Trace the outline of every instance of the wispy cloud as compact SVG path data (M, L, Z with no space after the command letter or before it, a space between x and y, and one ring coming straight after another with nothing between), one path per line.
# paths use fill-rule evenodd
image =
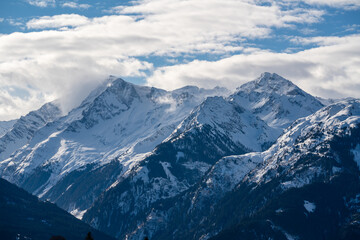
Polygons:
M26 25L28 29L40 29L53 28L70 27L74 27L84 25L89 23L90 22L88 18L80 15L74 14L62 14L64 15L47 16L42 17L33 19L27 22Z
M76 9L87 9L91 7L91 5L87 4L81 4L74 2L66 2L62 4L62 7L66 7Z
M27 0L27 2L31 5L44 8L45 7L54 7L56 4L55 0Z
M345 44L352 40L353 39L359 36L360 35L354 34L353 35L349 35L341 37L337 36L327 36L307 37L309 38L301 37L294 37L294 38L290 40L295 43L304 45L313 44L320 46L327 46L334 45Z
M10 25L15 26L20 26L24 25L24 22L23 24L22 19L18 19L8 18L7 21Z
M353 25L349 25L343 26L343 29L346 29L342 31L345 32L359 32L360 30L360 24L351 24Z
M319 32L315 29L307 28L303 28L299 30L302 34L306 35L315 34L317 32Z
M360 1L356 0L300 0L301 1L311 5L322 5L339 8L350 9L356 9L360 8ZM299 0L285 0L286 1L295 1L295 2Z

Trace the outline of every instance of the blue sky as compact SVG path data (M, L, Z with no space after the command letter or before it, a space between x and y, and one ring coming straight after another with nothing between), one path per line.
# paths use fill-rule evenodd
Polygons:
M74 107L95 87L109 75L119 76L131 82L169 89L173 89L186 85L197 85L201 87L223 86L232 89L259 76L264 71L275 72L289 79L310 93L322 97L360 97L360 1L353 0L164 0L112 1L58 0L15 0L0 2L0 121L19 117L49 101L59 98L65 111Z

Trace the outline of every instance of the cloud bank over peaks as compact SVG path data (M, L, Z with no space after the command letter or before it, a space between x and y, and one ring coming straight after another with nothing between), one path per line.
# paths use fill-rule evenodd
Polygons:
M196 60L189 63L163 67L156 69L151 77L147 78L147 84L153 86L169 89L173 89L187 85L196 84L201 87L225 86L233 90L241 84L257 77L262 72L266 71L271 72L275 72L294 82L308 92L316 96L333 98L351 96L356 97L360 97L360 72L358 67L360 64L360 35L353 35L342 37L321 37L302 39L303 42L309 42L318 44L320 46L294 53L279 53L268 51L257 50L244 54L235 55L216 61L200 61Z
M302 1L288 0L277 1L257 0L163 0L146 0L132 1L129 5L115 6L105 13L91 17L85 14L87 10L95 10L97 5L87 6L78 1L26 0L31 5L43 8L56 6L61 10L58 15L40 16L27 20L25 32L16 32L0 35L0 83L4 92L2 101L8 103L15 115L19 116L40 106L45 101L62 98L65 111L76 105L94 87L109 75L120 76L126 80L130 78L142 79L143 83L167 89L172 89L186 85L235 87L246 81L256 78L262 71L277 72L292 80L309 82L304 85L315 93L329 95L330 88L338 85L336 81L347 79L355 79L359 74L353 66L356 62L357 49L351 51L347 42L352 44L357 35L352 35L347 39L340 37L305 38L301 36L295 37L284 35L277 36L278 31L296 31L297 27L310 30L313 25L322 21L328 12L318 6L329 5L319 0L306 0ZM275 38L292 39L287 41L296 46L315 45L314 48L296 53L273 52L257 42L274 40ZM13 99L9 87L21 88L28 92L27 97L21 96ZM329 2L338 7L358 6L356 2L341 0ZM326 54L345 60L336 65L333 60L326 62ZM353 89L345 89L345 85L341 85L344 89L343 94L353 93ZM319 82L310 85L309 79L319 78ZM5 114L0 115L0 120L11 118ZM326 80L328 87L320 82ZM27 106L26 102L31 100L32 104Z

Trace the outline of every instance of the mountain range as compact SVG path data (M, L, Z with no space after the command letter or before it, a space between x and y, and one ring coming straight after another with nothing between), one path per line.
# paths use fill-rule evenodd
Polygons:
M360 144L359 138L360 100L350 98L345 100L321 100L305 92L288 80L274 73L263 73L260 77L241 86L232 92L222 88L206 89L190 86L171 91L131 84L119 78L111 77L89 95L79 106L68 113L63 113L57 102L49 103L14 122L0 123L0 171L1 177L46 201L52 202L97 229L119 239L143 239L146 235L151 239L343 239L352 239L360 236L359 214L360 192L359 186Z

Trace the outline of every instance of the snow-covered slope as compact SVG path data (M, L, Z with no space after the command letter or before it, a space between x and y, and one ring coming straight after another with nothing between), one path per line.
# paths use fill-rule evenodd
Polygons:
M9 157L13 152L19 149L28 143L32 138L35 132L37 131L48 123L53 121L61 116L62 113L57 103L53 102L54 103L48 103L44 105L39 109L35 111L33 111L17 120L15 123L12 123L12 127L0 138L0 161L5 159Z
M236 197L238 205L253 198L253 202L243 207L247 209L233 209L234 214L238 213L255 215L252 225L248 225L244 218L238 217L232 220L231 234L244 238L255 237L253 232L264 238L272 237L276 235L298 239L355 239L359 237L360 226L358 222L359 217L358 212L360 208L358 198L360 191L359 177L360 173L359 162L360 124L360 100L349 100L338 102L323 108L314 114L298 120L280 137L275 145L267 151L253 155L246 155L242 157L244 161L248 159L262 158L264 163L251 171L236 187L227 204L233 204ZM225 231L214 239L236 239L229 236L230 232ZM295 220L298 224L289 224ZM239 197L246 192L247 196ZM230 214L229 218L235 216Z
M47 125L36 133L28 145L16 152L14 156L1 162L0 167L1 174L7 179L42 197L58 203L62 207L75 213L88 208L99 194L115 181L118 175L125 172L152 151L156 145L160 144L190 112L197 105L208 95L226 93L225 89L218 88L211 90L200 89L195 87L189 87L171 92L155 88L133 85L121 79L110 78L107 82L91 93L78 108L74 109L67 115ZM80 199L82 180L86 177L91 178L87 186L89 194ZM102 171L108 172L109 176L101 175Z
M171 198L185 191L197 183L206 172L219 158L231 154L260 150L269 142L274 141L276 137L273 133L273 129L267 126L265 122L253 115L247 110L221 97L208 97L205 101L195 108L189 116L185 118L177 128L166 140L156 147L154 151L137 166L129 171L104 194L84 216L84 219L95 226L121 238L134 229L144 213L153 207L158 200Z
M0 121L0 138L6 134L13 126L17 120L12 120L8 121Z
M329 143L335 139L344 136L350 135L352 130L358 128L360 124L360 100L350 100L336 103L323 108L314 114L296 121L287 130L267 152L259 153L265 165L251 175L251 181L261 184L269 180L274 172L281 170L282 174L286 172L289 177L289 181L281 182L282 189L287 189L295 187L301 187L311 182L319 175L327 174L328 169L323 169L322 166L314 167L315 161L311 162L311 167L305 165L301 167L301 175L298 171L300 166L294 167L304 155L310 154L320 159L332 154L329 150ZM335 166L333 170L333 175L338 172L340 166ZM355 145L353 151L355 157L357 153L357 145Z
M280 132L298 118L307 116L313 113L323 107L322 103L314 97L305 92L288 80L274 73L269 73L265 72L257 79L247 83L238 88L236 92L228 98L235 102L246 107L263 120L271 127L278 128Z
M165 239L172 231L177 233L172 239L206 239L217 234L228 227L232 230L222 232L216 239L237 239L236 236L246 239L284 237L291 236L297 239L317 239L324 235L328 239L340 239L341 229L350 223L358 229L360 224L356 223L357 213L360 207L356 199L360 192L360 184L358 180L360 173L360 100L347 100L322 108L314 114L298 120L291 125L270 149L262 152L226 157L219 160L204 177L202 181L194 189L190 190L180 198L174 198L170 207L160 207L152 209L151 214L155 216L166 216L166 222L161 230L157 229L153 237L157 239ZM144 223L143 228L136 231L151 231L154 227L154 223L149 220ZM300 224L290 224L294 221L305 221Z
M204 126L209 126L215 131L219 132L236 143L242 146L249 151L260 151L269 143L274 141L278 137L276 132L263 121L259 118L255 116L249 111L241 105L235 103L220 97L212 97L207 99L198 107L183 121L169 138L183 137L187 132L202 128Z
M360 100L349 100L330 105L321 109L314 114L296 121L280 136L275 144L269 149L263 152L255 152L237 156L232 156L221 159L215 164L205 178L206 188L202 186L194 199L199 198L199 194L209 195L211 193L211 198L222 196L226 193L234 189L236 185L240 183L246 175L252 171L252 173L247 176L247 180L257 184L265 183L278 176L281 172L289 181L280 182L281 189L286 190L292 188L298 188L310 183L321 175L332 174L338 174L341 170L340 163L335 164L332 169L329 165L324 170L320 165L315 167L314 157L320 159L330 156L332 152L324 150L329 150L329 143L340 136L349 135L353 129L360 127ZM311 155L312 161L306 165L298 165L300 160L307 155ZM357 162L358 150L358 145L355 145L352 151L355 157L353 160Z
M167 139L161 144L156 147L153 153L110 188L103 195L84 216L85 221L102 230L121 238L140 239L148 232L150 236L166 226L168 212L156 211L149 212L149 209L156 209L159 201L169 201L173 203L173 199L178 197L195 187L215 162L224 156L267 149L278 137L285 126L289 125L295 118L296 114L303 116L308 112L312 113L322 106L317 100L308 95L288 81L276 75L263 74L261 78L252 83L255 87L248 84L239 88L236 93L227 98L217 97L210 97L193 110ZM242 170L235 167L243 163L236 162L236 156L233 163L220 171L219 181L224 178L231 180L240 179L253 169L261 160L244 163ZM316 106L307 106L305 110L300 113L284 114L277 117L288 117L279 125L280 119L271 119L270 112L271 104L276 103L281 107L283 102L288 103L286 109L291 112L293 107L289 102L296 102L295 100L304 104L313 104ZM209 200L211 202L217 193L220 199L232 185L225 187L218 183L219 190L215 191ZM267 102L261 112L257 107L259 101ZM257 98L247 97L253 101L245 101L245 95L251 95L256 91ZM293 99L295 94L288 94L297 90L301 96ZM273 86L274 82L282 87L277 88ZM259 87L257 81L261 82L261 88L255 88ZM230 163L232 158L225 158ZM196 200L196 195L190 198ZM265 122L272 123L271 127ZM204 194L208 193L206 188Z
M282 133L285 128L289 126L297 119L314 113L323 106L318 100L300 89L289 81L275 74L265 73L256 80L243 85L233 94L229 96L227 90L220 88L208 90L189 86L169 92L164 90L136 85L111 77L88 96L81 105L62 117L53 119L34 131L26 141L14 152L10 145L5 145L9 150L8 158L0 159L0 175L44 199L48 199L78 217L83 219L97 228L120 238L141 239L146 235L167 239L168 234L160 235L168 228L180 233L186 239L190 237L187 233L193 233L193 238L207 237L207 227L202 227L203 231L193 229L206 220L210 211L208 206L215 207L229 192L234 191L244 179L256 179L252 174L254 169L260 169L263 163L277 154L275 147L278 143L266 151ZM283 145L292 145L289 141ZM176 214L183 217L181 221ZM181 215L186 212L187 216Z

